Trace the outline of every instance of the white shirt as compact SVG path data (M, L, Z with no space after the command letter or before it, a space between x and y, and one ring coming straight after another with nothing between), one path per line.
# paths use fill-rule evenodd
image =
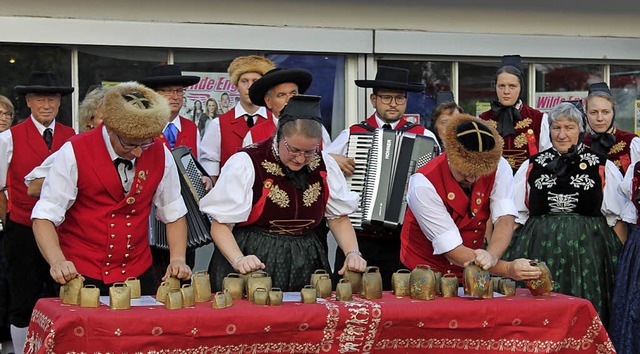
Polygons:
M323 148L330 145L331 143L331 139L329 134L323 124L322 126L322 144ZM249 131L243 140L242 147L245 147L254 143L251 131ZM278 124L278 119L274 114L273 119L274 124L277 128Z
M410 177L407 195L407 203L413 213L420 228L428 240L432 243L435 255L446 253L461 245L463 241L458 228L432 183L422 174L416 173ZM500 217L506 215L517 216L517 211L513 202L513 193L514 189L512 170L507 161L501 157L499 161L494 183L489 198L492 221L494 222Z
M205 170L212 176L218 176L220 173L221 151L221 139L220 122L217 116L208 125L202 138L202 143L198 155L198 160ZM236 119L246 119L244 114L248 114L242 106L241 104L237 104L233 109ZM259 115L262 117L267 117L267 111L265 107L260 107L253 115Z
M620 214L621 219L625 222L630 223L636 226L637 220L637 211L636 207L632 201L633 193L634 164L631 164L627 170L624 177L622 181L618 186L617 191L619 195L625 202L625 203ZM636 140L635 138L632 140Z
M631 142L630 145L630 156L631 162L630 166L634 166L636 162L640 161L640 137L634 137Z
M253 197L252 193L255 176L255 171L251 159L246 152L237 152L227 161L214 188L200 202L200 210L210 215L217 221L224 224L234 224L247 221L252 208ZM359 198L357 194L348 190L345 179L335 160L323 152L323 157L327 170L327 183L329 187L329 197L324 217L331 219L350 214L356 210Z
M335 140L329 145L322 149L326 152L330 153L346 156L350 133L350 129L348 128L341 132ZM399 124L400 120L396 121L392 123L386 123L380 119L376 112L375 117L376 121L379 127L381 127L385 124L390 124L391 128L395 130L396 126ZM439 145L435 136L431 131L426 128L425 127L423 135L432 138L436 143L439 147Z
M66 212L75 202L78 191L77 187L78 175L77 164L72 144L68 141L59 150L54 162L46 176L42 187L40 199L36 204L31 215L31 219L43 219L50 220L57 227L64 221ZM156 207L156 217L163 222L168 223L175 221L186 214L187 210L180 193L180 184L176 164L168 149L163 146L165 154L165 163L163 175L153 197L153 203ZM106 127L102 126L102 134L105 144L112 161L118 157L111 145ZM128 171L129 188L135 174L135 160L133 160L134 169ZM124 169L124 165L120 165L120 169ZM119 172L122 181L122 171Z
M7 175L9 166L12 159L13 151L13 147L12 134L10 129L8 129L0 134L0 156L5 156L7 159L0 159L0 189L5 189L6 187ZM39 122L32 116L26 119L31 119L41 136L46 128L51 128L53 133L55 134L55 120L52 121L48 127L46 127Z
M620 214L625 204L624 198L622 198L617 190L618 186L622 180L622 175L616 166L608 159L605 165L605 185L603 191L603 198L600 210L603 216L605 216L609 225L613 227L618 219L620 221ZM527 220L529 216L529 210L525 203L525 193L532 189L527 180L527 171L529 164L528 158L522 164L514 176L515 186L514 199L518 213L516 222L523 225Z

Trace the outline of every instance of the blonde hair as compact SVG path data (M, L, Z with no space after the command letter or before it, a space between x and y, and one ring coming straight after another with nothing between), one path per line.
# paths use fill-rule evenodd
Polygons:
M86 131L95 127L90 124L97 112L101 107L106 93L106 89L102 86L98 86L88 92L83 101L80 103L78 115L79 125L80 131Z

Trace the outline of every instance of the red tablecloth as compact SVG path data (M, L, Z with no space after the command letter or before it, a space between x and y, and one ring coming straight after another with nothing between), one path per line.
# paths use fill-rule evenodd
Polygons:
M384 293L383 299L370 301L358 298L346 303L331 301L315 304L286 303L282 306L258 306L244 301L235 301L232 307L221 310L211 309L211 302L199 303L196 307L170 311L160 307L135 307L130 310L114 311L103 305L98 310L63 304L56 298L41 299L36 305L29 328L26 353L347 353L351 352L430 353L614 353L614 349L591 303L583 299L557 294L547 297L534 297L520 288L516 296L483 300L466 298L437 298L431 301L419 301Z

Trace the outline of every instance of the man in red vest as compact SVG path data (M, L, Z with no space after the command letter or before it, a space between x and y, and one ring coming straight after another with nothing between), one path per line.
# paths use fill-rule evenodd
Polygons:
M70 94L75 89L60 84L56 75L49 72L33 72L30 77L27 85L15 86L16 93L25 96L26 103L31 111L30 117L0 135L0 188L8 190L9 203L8 209L5 194L0 192L0 217L5 221L5 255L10 296L10 318L12 339L16 352L22 352L25 343L27 330L34 305L41 296L55 296L53 285L48 275L48 266L39 251L32 231L31 212L38 198L28 196L24 178L32 169L38 166L50 155L57 150L70 138L75 134L74 130L55 121L61 102L61 96Z
M375 111L368 119L341 132L334 142L325 149L337 162L345 175L351 175L355 168L355 160L346 157L350 133L372 131L378 128L390 129L425 135L436 141L435 135L423 126L414 124L407 121L404 116L407 105L407 91L418 92L424 90L424 84L409 84L409 73L407 69L380 66L374 80L356 80L355 84L360 87L372 88L373 92L370 96L370 101ZM370 264L379 266L383 281L383 289L391 291L391 277L393 273L402 267L399 257L400 246L399 231L393 230L378 232L356 230L360 249ZM344 259L343 255L337 252L335 265L342 264Z
M192 273L185 260L187 227L184 216L187 210L180 193L178 174L173 157L158 137L168 121L170 114L167 101L153 90L134 82L126 82L109 88L103 102L104 121L102 125L73 139L61 148L43 185L41 196L32 213L33 227L38 245L50 267L51 277L61 285L81 274L85 284L95 284L105 296L111 284L136 276L140 281L143 294L154 294L158 284L154 283L151 269L152 261L148 238L149 218L152 203L156 208L156 216L165 223L170 253L170 263L165 272L165 278L172 276L188 280Z
M240 97L240 102L232 109L212 121L208 126L203 136L199 161L215 181L228 158L240 149L244 138L251 127L272 120L272 114L264 107L260 107L251 102L249 95L249 87L267 72L275 68L275 64L270 60L260 56L253 55L239 57L233 60L228 69L232 84L236 86Z
M418 170L410 179L407 196L408 206L401 234L401 261L408 269L413 269L418 265L427 264L435 271L454 274L460 278L464 267L473 263L494 274L515 279L536 278L542 275L537 267L530 266L528 260L520 259L510 262L500 260L511 239L517 212L513 200L514 186L510 165L502 156L502 140L495 129L478 118L463 114L453 117L445 127L443 139L446 151ZM491 216L494 226L485 250L485 228Z

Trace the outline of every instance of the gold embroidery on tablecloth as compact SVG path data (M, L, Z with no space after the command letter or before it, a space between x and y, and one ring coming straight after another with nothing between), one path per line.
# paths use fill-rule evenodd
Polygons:
M277 176L285 176L285 175L280 165L276 163L264 160L261 164L261 165L265 170L268 173Z
M532 122L532 119L530 118L525 118L527 119L522 119L522 120L517 122L515 126L515 130L520 129L526 128L530 126Z
M287 208L289 205L289 198L285 191L281 190L276 184L270 191L268 195L269 199L275 204L282 208Z
M320 194L321 189L320 182L316 182L308 187L304 192L303 195L303 204L305 207L309 207L319 199L317 198L321 195Z
M522 148L523 146L527 145L528 141L525 133L523 133L519 135L514 139L514 146L518 148Z
M615 154L623 151L623 150L626 146L626 142L624 141L620 141L612 146L609 151L608 154Z

